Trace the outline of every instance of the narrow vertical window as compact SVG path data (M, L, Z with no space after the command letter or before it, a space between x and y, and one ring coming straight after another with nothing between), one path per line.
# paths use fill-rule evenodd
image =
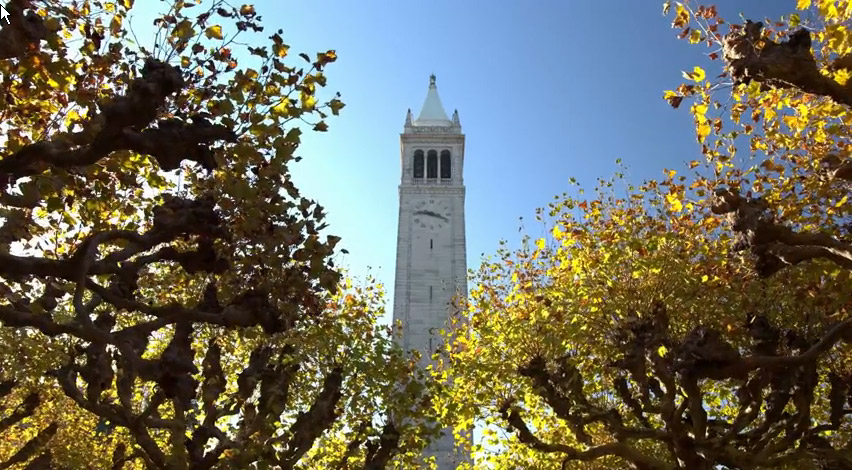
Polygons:
M433 150L429 150L427 154L427 178L433 179L438 177L438 158L437 151Z
M421 150L417 150L414 152L413 171L413 177L416 179L422 179L424 176L424 152Z
M433 239L430 239L430 250L433 249Z
M442 150L440 157L440 177L443 179L451 179L451 154L449 150Z
M430 303L432 302L433 298L433 290L432 286L429 286L429 299Z

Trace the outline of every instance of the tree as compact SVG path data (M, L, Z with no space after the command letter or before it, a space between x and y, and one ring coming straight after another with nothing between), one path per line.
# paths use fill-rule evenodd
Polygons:
M663 96L676 107L688 96L705 160L690 163L691 178L666 169L664 178L621 191L615 181L602 181L595 199L579 199L565 195L543 212L550 235L513 251L503 249L480 269L472 296L470 323L460 325L446 354L456 380L454 395L462 424L482 419L487 441L479 453L497 468L515 468L515 462L529 462L530 468L744 469L767 468L852 469L850 340L851 336L847 211L848 104L844 100L849 13L845 3L824 1L814 6L810 34L799 28L801 16L790 16L772 32L754 23L728 26L712 7L676 3L670 7L681 36L695 43L710 42L710 58L725 59L725 75L714 83L700 66L684 75L689 82ZM735 152L746 141L753 156L744 158ZM723 99L727 92L733 93L732 103Z
M749 250L755 257L755 268L761 275L770 276L783 267L813 260L826 260L846 271L852 267L852 247L849 243L849 211L848 184L852 179L852 162L848 159L847 118L852 99L847 83L852 49L846 38L851 13L842 2L818 1L805 14L794 13L767 27L762 23L749 21L742 25L731 25L729 33L723 36L717 29L725 23L714 7L691 8L688 3L677 5L673 27L684 28L681 35L696 43L706 42L714 50L708 57L724 62L724 73L716 81L708 80L700 67L686 75L693 81L665 94L675 108L686 96L695 99L691 108L706 162L715 172L701 185L715 192L714 213L727 214L736 233L737 248ZM751 156L734 166L737 151L747 141ZM735 103L726 106L719 94L723 90L730 90ZM808 10L811 1L799 1L800 10ZM718 116L708 116L712 109L719 109ZM753 159L763 160L755 166ZM818 269L830 269L821 264Z
M140 41L126 22L134 0L107 1L13 0L8 3L9 21L0 28L0 89L4 139L0 162L0 317L3 349L0 467L200 469L213 468L330 468L383 468L392 458L403 461L415 454L428 435L410 415L423 403L423 386L412 365L374 323L380 311L380 286L344 287L332 259L338 237L322 237L324 213L320 205L300 195L288 174L304 127L325 132L327 113L336 115L344 105L337 96L320 105L319 93L326 84L325 68L337 58L332 50L292 65L280 30L270 35L268 45L253 46L246 36L262 32L261 18L251 5L233 7L223 2L166 1L168 11L156 19L154 41Z

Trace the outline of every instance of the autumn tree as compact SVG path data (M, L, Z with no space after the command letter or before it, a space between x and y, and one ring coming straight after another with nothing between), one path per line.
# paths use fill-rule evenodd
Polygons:
M664 96L675 108L689 102L703 156L689 164L689 171L666 170L664 178L635 186L603 180L594 198L563 196L541 214L550 234L513 251L504 250L480 269L472 296L470 324L460 325L446 354L456 378L454 400L462 426L481 419L486 437L479 456L497 468L515 468L519 461L532 468L741 469L773 468L852 469L852 390L849 261L849 88L850 21L852 4L840 1L798 2L803 11L774 22L727 24L714 7L675 2L664 7L682 39L711 46L707 56L722 63L717 71L701 65L683 74L689 81Z
M849 208L848 187L852 174L847 135L852 95L847 84L852 46L847 36L851 12L848 2L822 1L799 1L801 11L774 22L752 22L730 25L727 35L718 30L726 24L713 7L676 4L673 24L692 43L705 43L711 47L710 58L724 63L721 76L713 80L699 67L684 76L692 80L665 95L674 108L685 98L693 99L691 109L707 167L714 171L700 186L714 192L713 212L729 217L738 248L752 252L757 272L768 277L783 267L821 259L845 270L852 268L852 247L849 243ZM747 145L747 156L739 156L737 150Z
M3 138L0 154L0 348L0 434L0 468L110 468L187 469L230 468L383 468L393 459L404 462L428 437L408 415L426 404L415 366L393 346L389 333L374 324L381 311L380 286L344 284L332 258L338 237L320 235L325 226L323 207L301 195L288 174L303 130L325 131L328 114L336 115L344 105L336 96L321 103L326 67L337 59L333 50L291 59L280 29L261 42L261 17L250 4L234 7L221 0L162 2L167 11L150 25L128 25L134 1L10 0L0 34L0 85Z

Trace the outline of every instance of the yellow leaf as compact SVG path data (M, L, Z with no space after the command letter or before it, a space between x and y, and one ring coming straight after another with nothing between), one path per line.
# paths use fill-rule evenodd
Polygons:
M711 126L706 121L697 127L697 134L699 142L703 143L705 139L709 134L711 130Z
M683 72L684 78L698 82L704 81L706 75L705 71L701 67L695 66L692 72Z
M695 118L698 122L702 122L706 120L706 113L709 107L705 104L697 104L692 106L691 110Z
M687 26L690 20L690 16L689 12L682 3L678 2L676 4L676 9L675 18L672 24L672 28L683 28Z
M788 115L783 117L783 121L791 131L799 132L803 129L801 125L802 121L795 116Z
M545 247L546 242L544 238L541 238L536 241L536 245L539 250L543 250Z
M174 28L171 34L181 40L187 40L195 34L195 32L190 21L185 19L177 24Z
M658 349L657 351L659 355L659 356L664 357L667 353L668 351L666 347L661 345Z
M834 77L837 82L841 85L845 85L850 77L850 73L846 68L840 69L835 72Z
M72 125L72 124L81 119L81 115L79 114L77 110L73 109L71 110L70 110L66 116L65 121L65 125L68 126Z
M696 29L693 29L690 34L689 38L689 42L693 44L698 43L701 41L701 34L700 30Z
M563 233L558 225L555 225L552 230L552 235L555 240L559 240L563 237Z
M797 7L795 7L799 10L804 10L810 7L811 3L811 0L798 0L797 3Z
M702 276L701 281L707 283L709 279L709 276L705 274L705 275Z
M666 194L666 200L674 211L678 212L682 211L683 207L682 203L676 194Z
M280 115L282 116L288 113L289 104L289 100L285 99L282 100L272 108L272 113L276 115Z
M277 57L282 57L280 58L286 57L287 54L289 49L289 46L282 44L273 44L273 51Z
M841 200L836 203L835 206L836 208L840 208L842 206L847 202L848 198L848 196L844 196Z
M114 15L111 21L109 26L110 32L114 35L118 35L122 29L123 19L122 15Z
M213 39L218 39L220 40L224 38L222 31L222 27L218 25L208 27L205 31L206 38Z
M834 19L835 18L839 18L839 13L835 4L834 1L830 1L829 3L828 1L828 7L824 14L826 20Z
M302 104L305 109L312 109L316 106L317 100L313 95L309 95L303 94L302 99Z
M796 28L801 22L800 16L799 15L794 13L795 14L791 14L788 22L790 27L792 28Z

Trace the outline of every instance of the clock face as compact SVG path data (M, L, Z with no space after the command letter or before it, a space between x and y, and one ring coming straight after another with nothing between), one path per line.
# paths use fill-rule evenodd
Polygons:
M414 207L414 226L423 229L438 230L444 228L449 222L451 214L449 209L444 201L432 199L428 199L417 202Z

